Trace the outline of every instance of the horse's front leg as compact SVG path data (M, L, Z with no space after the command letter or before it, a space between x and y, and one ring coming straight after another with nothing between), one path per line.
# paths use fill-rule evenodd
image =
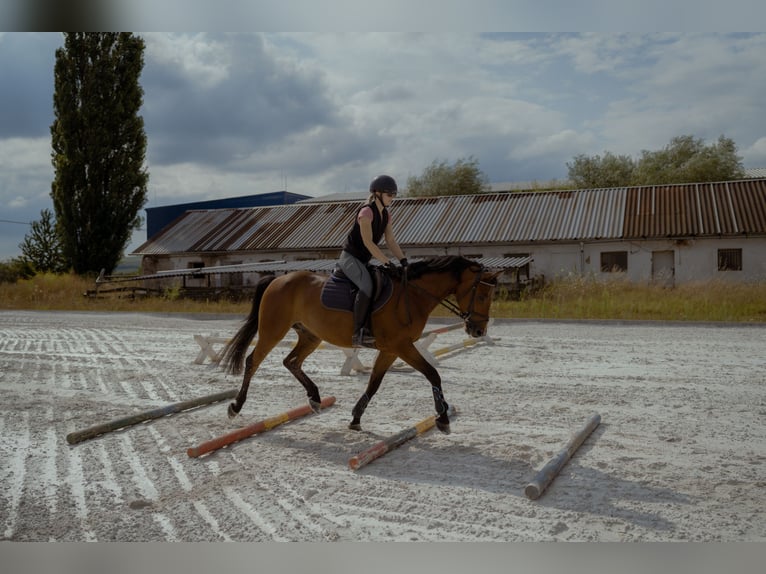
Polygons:
M361 425L360 421L361 417L365 411L369 402L378 390L384 376L388 369L393 363L398 356L395 354L380 352L375 360L365 393L360 397L352 411L353 418L348 427L353 430L361 430Z
M406 351L400 354L401 358L411 366L424 375L431 384L435 406L436 414L436 425L439 430L446 434L450 434L450 422L448 414L449 406L444 397L442 389L441 377L435 367L428 362L417 349L413 344Z

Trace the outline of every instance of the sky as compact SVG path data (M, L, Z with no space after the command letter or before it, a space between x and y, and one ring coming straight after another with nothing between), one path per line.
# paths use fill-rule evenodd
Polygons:
M567 177L567 164L578 154L593 155L608 152L638 157L642 150L660 150L675 136L689 134L713 144L721 134L734 140L746 169L766 166L766 33L707 32L543 33L438 30L422 32L320 32L138 33L146 42L145 65L140 80L144 93L143 116L147 137L148 207L285 190L310 196L365 191L371 179L382 172L392 176L403 186L433 162L473 157L491 182L544 182ZM11 32L0 35L0 261L20 255L19 245L43 209L52 209L50 190L53 177L50 137L55 51L64 44L61 33ZM139 229L126 250L128 254L147 238Z

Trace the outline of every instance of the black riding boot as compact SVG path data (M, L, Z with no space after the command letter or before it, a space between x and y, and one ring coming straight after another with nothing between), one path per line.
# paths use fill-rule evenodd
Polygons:
M356 348L363 347L375 348L375 342L374 338L366 325L370 303L370 298L360 290L357 293L354 304L353 316L354 328L354 332L352 338L352 346Z

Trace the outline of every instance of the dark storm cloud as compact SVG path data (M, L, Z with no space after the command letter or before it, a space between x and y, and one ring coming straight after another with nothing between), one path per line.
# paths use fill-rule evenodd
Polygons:
M29 34L25 33L11 33L0 36L0 68L3 78L0 82L0 138L19 137L39 137L47 135L53 119L53 98L55 50L63 44L63 36L58 33Z
M142 80L145 91L144 115L147 132L153 135L150 141L150 161L155 164L194 162L205 164L226 164L315 130L337 130L341 121L328 96L320 73L310 69L300 69L290 64L277 62L266 50L262 38L256 35L236 35L227 39L225 72L221 70L220 77L205 78L187 73L174 62L166 63L159 60L147 60Z

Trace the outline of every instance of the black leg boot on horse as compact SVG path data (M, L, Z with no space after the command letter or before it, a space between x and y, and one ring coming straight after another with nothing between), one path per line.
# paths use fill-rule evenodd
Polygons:
M371 299L365 294L360 289L357 293L354 303L353 315L354 331L352 338L352 347L357 348L364 347L371 348L375 348L375 340L367 324L369 319L369 312L371 304Z

